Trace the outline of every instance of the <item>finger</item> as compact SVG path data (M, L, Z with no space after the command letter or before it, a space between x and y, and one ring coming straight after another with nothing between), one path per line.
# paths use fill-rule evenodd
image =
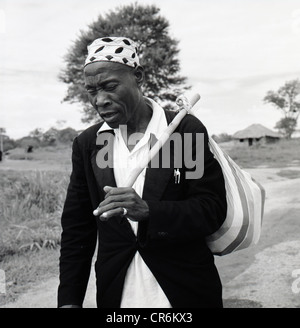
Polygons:
M99 217L101 221L108 221L111 217L116 216L123 216L123 209L124 208L121 207L111 210L105 212Z
M126 192L131 190L133 188L120 188L108 186L106 186L102 189L105 191L106 195L105 194L105 199L111 195L110 191L111 192L112 190L112 193L118 195L118 194L122 194L126 193ZM111 200L108 200L108 201L102 204L101 202L98 207L93 211L93 215L96 216L98 216L102 213L99 208L104 205L108 204ZM114 199L113 201L118 201L118 199Z
M123 187L109 187L107 186L103 188L106 193L105 198L106 198L112 195L120 195L130 193L131 193L135 190L133 188Z
M106 198L100 203L98 207L106 206L107 205L111 203L116 203L129 202L131 199L130 195L126 194L122 194L120 195L111 195Z
M123 209L123 207L126 208L128 208L129 204L125 202L113 202L115 203L111 203L104 206L99 206L98 209L98 215L101 215L106 212L112 210L120 208Z
M103 189L105 193L108 193L111 189L115 188L110 186L105 186Z
M95 216L99 216L101 214L101 210L100 209L101 203L100 203L97 208L93 211L93 215ZM103 189L105 193L107 193L114 187L109 186L105 186Z
M99 216L100 214L99 215L100 212L99 207L93 211L93 215L95 216Z

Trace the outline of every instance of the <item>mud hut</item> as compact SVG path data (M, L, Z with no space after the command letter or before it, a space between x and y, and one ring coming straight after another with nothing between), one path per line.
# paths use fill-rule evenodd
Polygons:
M239 140L240 143L248 143L249 146L252 146L254 144L258 144L273 143L279 141L279 140L281 136L280 134L271 130L260 124L253 124L243 130L237 131L233 136L234 139Z

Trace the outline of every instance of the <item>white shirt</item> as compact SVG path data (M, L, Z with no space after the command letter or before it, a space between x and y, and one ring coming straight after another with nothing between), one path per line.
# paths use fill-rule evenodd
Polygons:
M121 302L121 308L172 308L169 301L152 273L142 258L138 251L137 251L128 269L125 279ZM150 99L145 97L147 104L152 108L153 112L152 116L144 135L130 152L122 136L120 129L114 129L115 136L114 143L114 174L117 187L121 187L125 185L127 179L131 172L140 162L141 159L148 155L151 133L158 139L167 126L167 121L163 109L157 103ZM143 192L145 177L145 173L146 169L144 169L135 182L133 186L137 194L141 197ZM137 235L138 223L130 220L129 221L135 235ZM105 122L97 133L113 129Z

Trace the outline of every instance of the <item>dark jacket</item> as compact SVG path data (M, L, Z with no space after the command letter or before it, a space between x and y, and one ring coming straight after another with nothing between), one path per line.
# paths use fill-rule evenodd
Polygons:
M166 168L147 168L142 199L147 201L150 213L148 221L139 222L137 238L133 233L130 225L126 218L116 217L104 222L93 216L92 212L104 198L103 186L116 186L112 168L99 169L96 163L96 156L101 146L96 145L96 133L102 123L94 125L83 132L74 140L72 159L73 167L62 217L62 231L60 266L60 283L58 291L58 306L69 304L82 305L90 273L91 261L95 250L97 235L99 240L97 259L95 266L97 282L97 307L119 307L126 273L136 251L139 251L143 259L152 272L173 307L222 307L222 288L218 273L214 264L214 258L205 242L205 237L218 229L225 219L227 207L224 181L221 169L208 147L208 137L206 129L198 119L191 115L186 115L176 130L179 134L190 133L194 136L198 133L204 133L204 175L199 179L185 179L185 172L190 169L183 166L180 170L181 175L179 184L174 183L174 167ZM165 111L169 123L174 116L173 112ZM192 152L194 157L196 150L196 143L193 142Z

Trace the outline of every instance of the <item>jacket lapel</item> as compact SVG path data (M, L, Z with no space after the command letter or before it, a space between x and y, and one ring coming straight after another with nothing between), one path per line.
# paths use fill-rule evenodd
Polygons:
M174 155L172 151L170 153L170 168L162 168L162 148L159 152L153 163L156 163L156 167L151 167L151 163L148 164L146 171L143 194L143 199L148 200L160 200L167 185L173 173L172 162L173 164L173 157ZM151 148L157 140L155 136L151 134Z
M169 168L147 168L146 172L144 188L143 193L143 199L146 200L160 200L162 197L164 191L173 173L173 169Z
M108 186L116 187L116 183L114 175L113 166L113 147L114 131L105 131L105 138L101 140L102 139L97 138L97 141L95 147L91 153L91 162L93 170L100 192L103 194L103 187ZM100 168L102 164L103 168Z
M148 163L148 168L146 169L146 173L143 194L143 199L148 200L160 200L167 185L174 172L174 168L172 168L174 161L174 153L171 148L170 155L170 168L162 168L162 149L160 149L156 163L159 163L159 168L151 168ZM166 117L168 126L172 120L173 120L177 113L175 112L164 110ZM152 134L151 146L152 148L157 140Z
M97 137L95 148L91 151L91 162L94 174L97 184L100 195L102 195L102 199L104 199L104 193L103 188L106 186L116 187L116 184L113 167L113 149L114 131L110 130L102 134L103 138L102 139ZM128 221L125 217L121 217L117 216L113 221L123 225L127 231L127 233L131 238L135 238L132 230ZM102 163L103 167L101 168Z

